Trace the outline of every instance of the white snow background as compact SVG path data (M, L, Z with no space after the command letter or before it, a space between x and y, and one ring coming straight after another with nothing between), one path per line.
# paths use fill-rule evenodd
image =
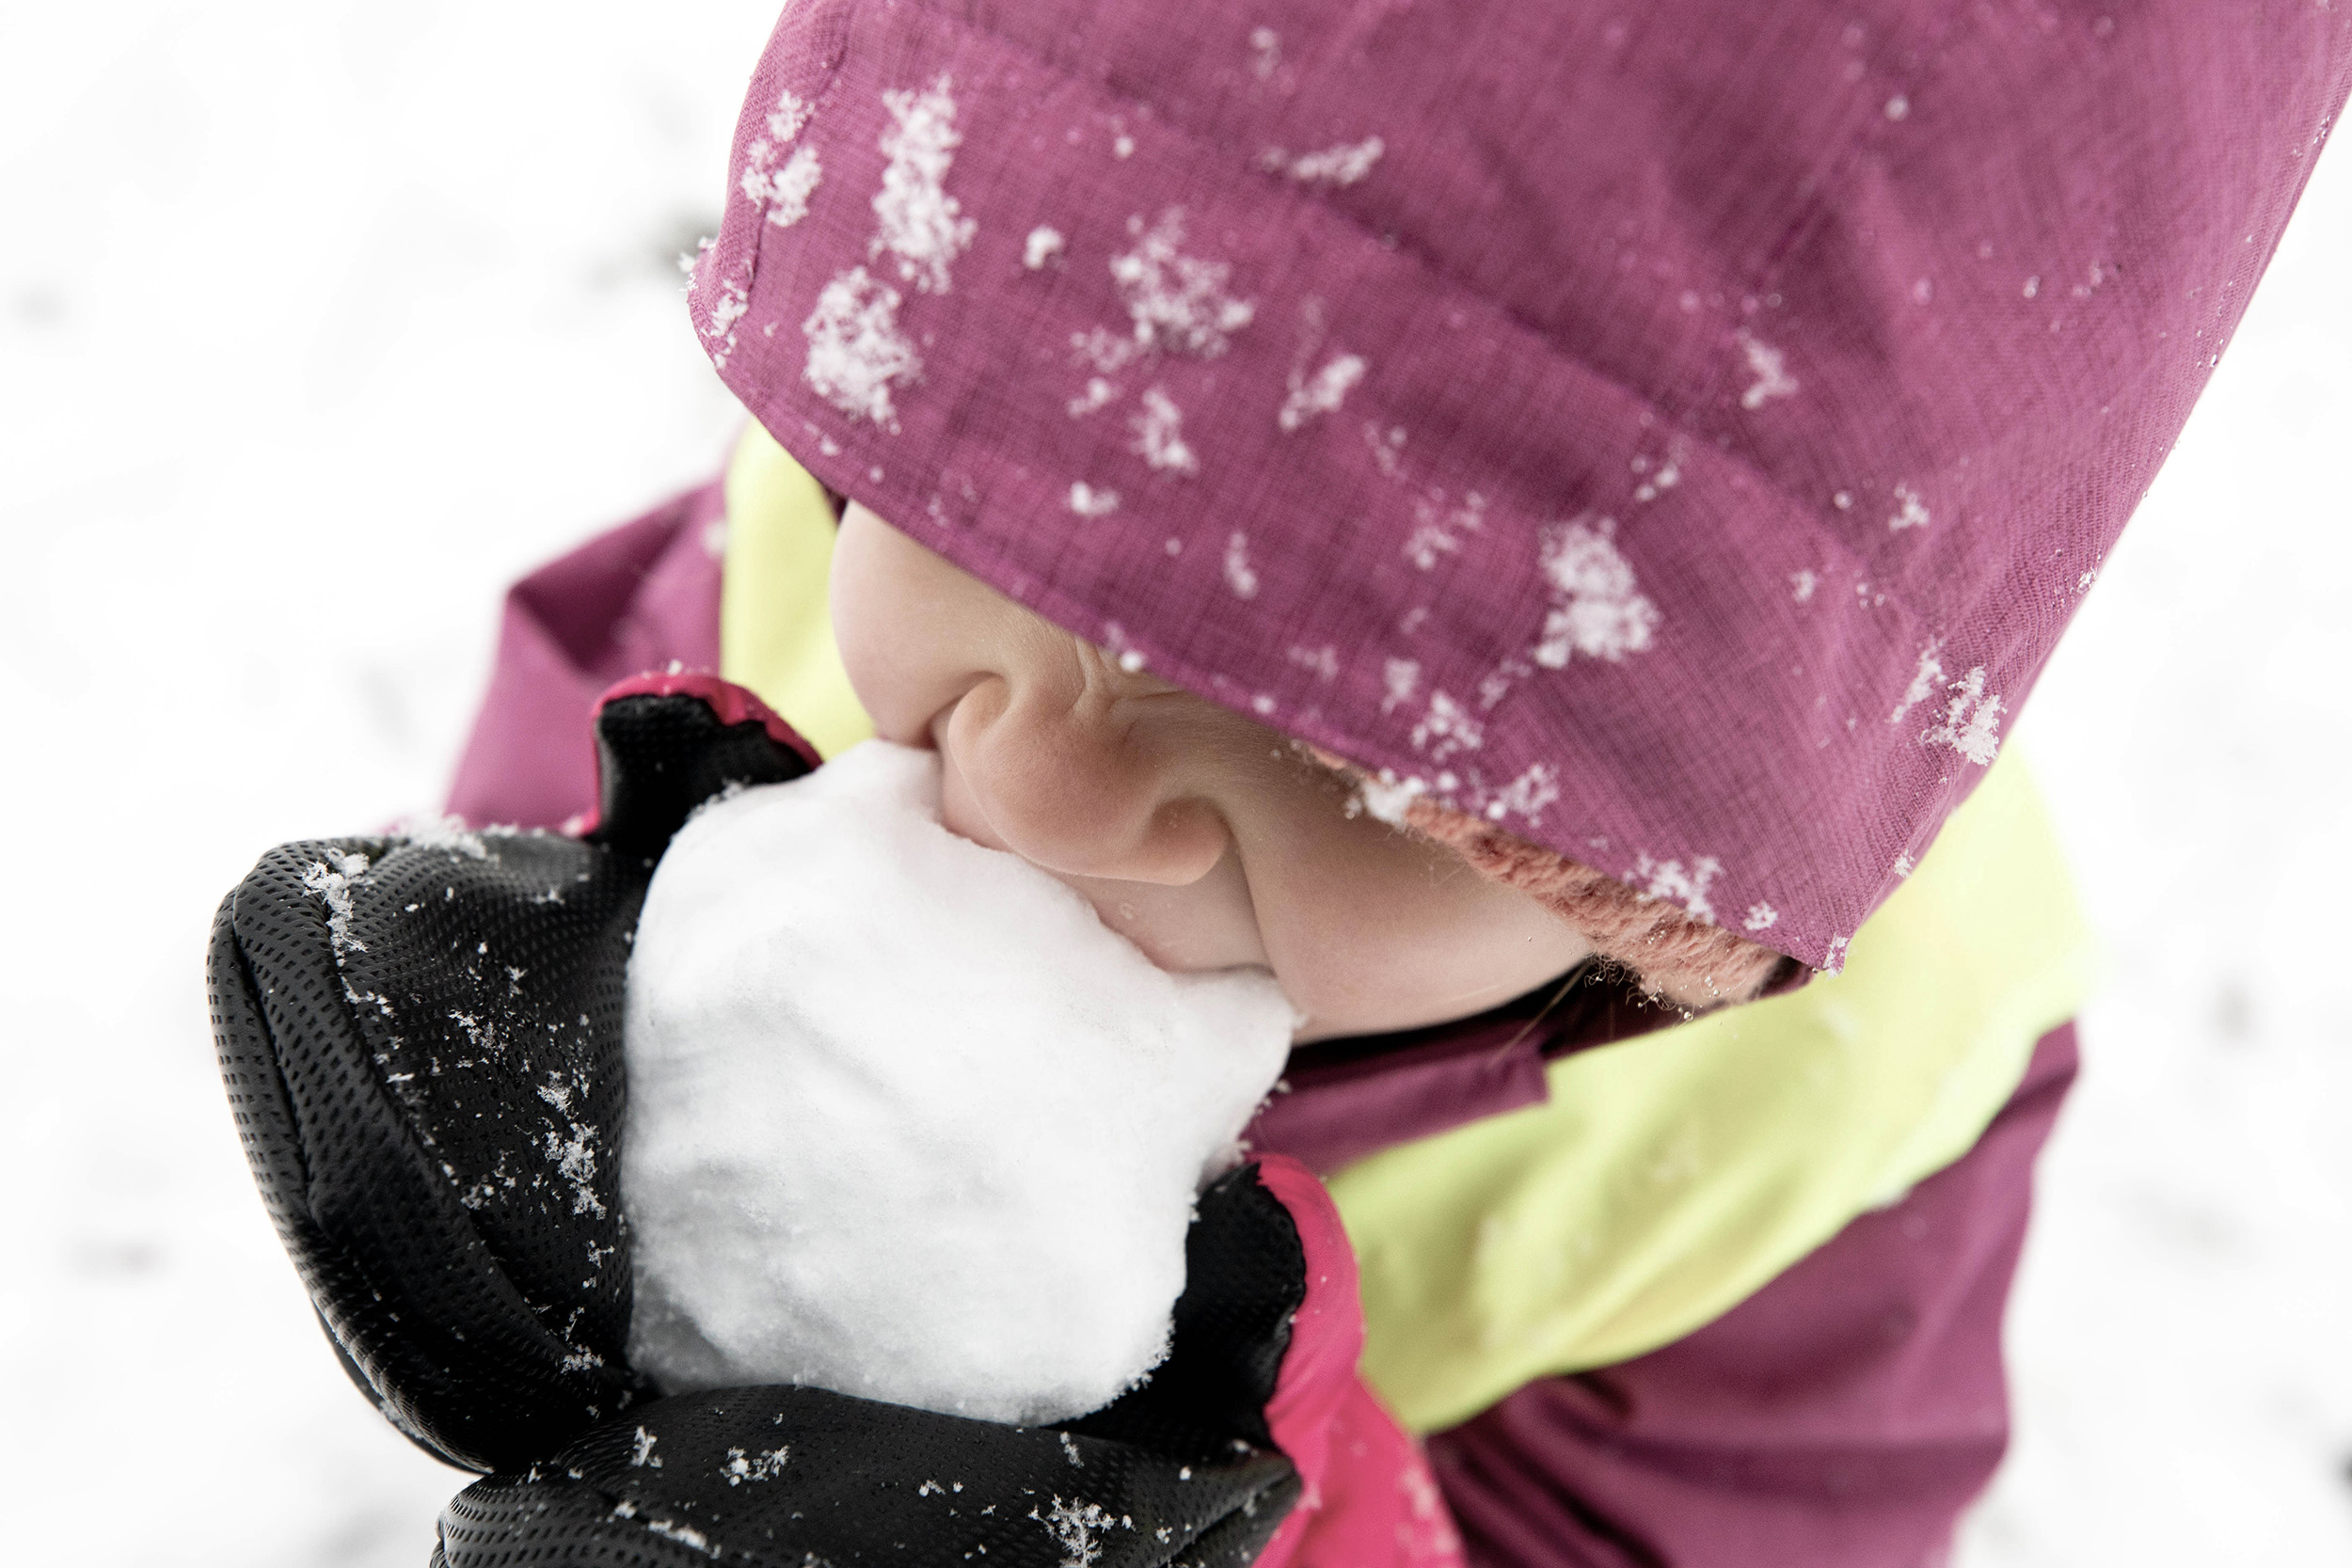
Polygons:
M10 673L0 801L8 877L0 907L0 1185L10 1225L0 1284L0 1449L10 1560L421 1568L438 1505L466 1480L412 1450L343 1381L253 1195L215 1078L199 968L214 903L272 843L373 827L437 801L485 673L499 591L517 572L716 467L737 418L692 341L674 260L716 216L737 99L774 12L771 0L688 5L122 3L0 11L0 652ZM2108 988L2084 1022L2089 1068L2042 1168L2042 1204L2012 1318L2019 1441L1958 1553L1964 1566L2352 1562L2351 998L2344 984L2352 869L2352 160L2330 153L2204 404L2017 727L2057 804L2111 959Z

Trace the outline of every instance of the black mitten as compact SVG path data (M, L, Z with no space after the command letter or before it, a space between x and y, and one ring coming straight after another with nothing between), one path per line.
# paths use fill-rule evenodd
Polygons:
M716 1557L786 1568L883 1562L926 1568L985 1562L1018 1568L1238 1566L1253 1561L1299 1494L1296 1471L1274 1448L1263 1419L1304 1289L1304 1265L1290 1214L1248 1165L1203 1193L1187 1244L1187 1276L1170 1356L1147 1383L1097 1414L1050 1429L1016 1429L804 1388L737 1387L652 1401L601 1424L521 1475L496 1476L469 1487L443 1513L438 1565L470 1568L513 1564L684 1565Z
M208 961L211 1005L220 1064L250 1164L278 1229L349 1370L401 1429L446 1461L478 1470L521 1467L651 1392L625 1359L632 1289L616 1148L624 1102L621 1040L626 956L656 856L695 804L730 784L778 782L805 772L813 760L753 714L720 714L706 697L648 692L610 700L598 716L604 824L584 841L532 832L299 842L269 852L219 909Z
M263 1200L352 1378L412 1439L453 1464L495 1474L453 1501L442 1523L449 1563L689 1563L721 1554L755 1562L1242 1563L1252 1560L1297 1494L1295 1472L1274 1449L1263 1417L1306 1284L1301 1242L1288 1212L1245 1169L1202 1196L1172 1355L1144 1386L1062 1432L1023 1431L804 1389L752 1388L664 1399L627 1363L632 1259L619 1196L624 975L637 916L657 858L695 805L731 786L789 780L815 764L805 746L740 689L691 674L628 683L600 708L601 824L580 840L537 832L457 832L300 843L271 851L221 907L209 960L212 1009L224 1078Z

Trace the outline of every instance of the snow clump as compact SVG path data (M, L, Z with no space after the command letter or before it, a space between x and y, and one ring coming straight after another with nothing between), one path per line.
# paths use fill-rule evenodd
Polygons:
M1236 297L1228 290L1231 265L1184 253L1184 214L1171 207L1147 230L1139 214L1129 219L1128 230L1136 241L1133 250L1116 255L1109 263L1113 279L1133 321L1135 344L1141 349L1215 359L1226 351L1230 336L1248 326L1255 316L1255 301Z
M1165 1355L1196 1192L1235 1160L1238 1135L1282 1067L1295 1023L1290 1003L1262 969L1177 975L1157 969L1067 886L1015 856L969 842L941 825L936 755L869 740L804 778L713 801L680 832L659 864L644 907L628 976L622 1198L636 1239L636 1309L628 1354L669 1392L758 1383L791 1383L968 1417L1032 1425L1091 1412L1136 1383Z
M1541 638L1532 656L1536 664L1552 670L1565 666L1573 652L1615 662L1649 647L1661 618L1656 603L1639 592L1633 568L1614 545L1613 518L1593 519L1588 514L1564 525L1546 525L1540 535L1542 570L1551 588L1554 607L1547 616Z
M803 329L810 346L803 372L805 382L847 415L895 429L897 413L890 388L920 377L921 356L897 323L901 297L898 291L873 278L862 265L839 274L825 286Z
M1261 166L1271 172L1285 174L1300 183L1348 186L1364 180L1386 150L1382 137L1373 135L1359 143L1340 145L1294 157L1281 148L1268 148L1261 154Z
M878 227L871 249L876 259L886 250L895 255L901 278L927 293L947 293L950 265L969 245L977 229L975 219L962 215L960 203L943 186L961 138L948 78L944 75L920 95L910 90L886 90L882 97L895 123L882 137L881 148L889 160L873 204Z

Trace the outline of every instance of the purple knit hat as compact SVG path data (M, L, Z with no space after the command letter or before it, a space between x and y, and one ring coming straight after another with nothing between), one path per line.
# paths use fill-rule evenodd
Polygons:
M759 66L738 135L724 227L695 266L692 317L716 367L766 427L825 483L1060 626L1358 766L1387 811L1502 857L1588 865L1692 926L1828 968L1977 782L2231 334L2352 79L2352 8L2268 4L2260 28L2180 0L2126 8L1672 0L1631 10L1504 2L794 0Z

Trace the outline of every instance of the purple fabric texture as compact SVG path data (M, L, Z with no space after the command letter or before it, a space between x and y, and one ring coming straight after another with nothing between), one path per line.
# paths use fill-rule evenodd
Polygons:
M1084 0L795 0L757 68L738 135L723 228L697 265L692 319L723 379L818 478L1049 618L1205 695L1823 968L1977 781L2227 342L2352 80L2352 8L2287 1L2074 0L1664 0L1657 6Z
M673 664L714 672L718 665L721 560L712 530L723 516L723 483L715 479L586 544L516 582L505 599L492 679L459 764L446 808L472 823L556 828L595 812L598 789L592 718L598 696L617 680Z
M1866 1214L1722 1319L1659 1352L1610 1369L1532 1384L1464 1425L1429 1439L1433 1466L1477 1568L1676 1568L1752 1563L1832 1568L1927 1568L1943 1563L1955 1520L1989 1480L2007 1445L2008 1417L2000 1338L2002 1314L2028 1216L2032 1166L2077 1068L2073 1024L2043 1037L2017 1091L1971 1152L1885 1211Z

